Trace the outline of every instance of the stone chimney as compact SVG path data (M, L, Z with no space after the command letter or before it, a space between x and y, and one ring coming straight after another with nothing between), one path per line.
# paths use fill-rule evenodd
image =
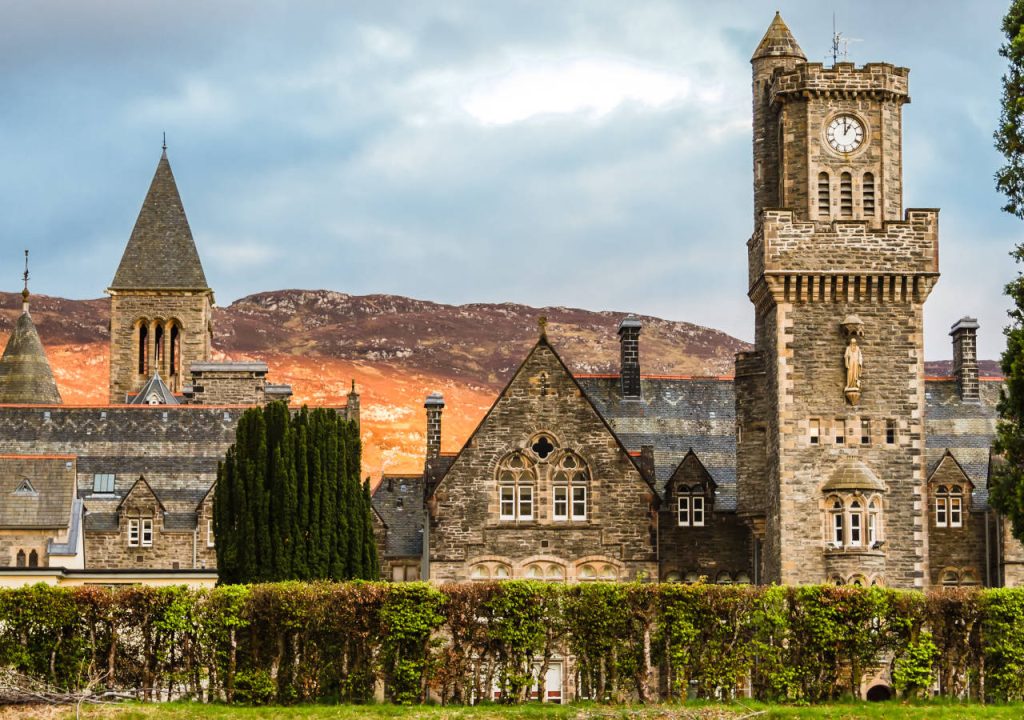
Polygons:
M426 410L426 455L427 459L439 456L441 444L441 420L442 412L445 406L442 394L438 392L433 392L426 399L424 406Z
M977 356L976 333L979 325L976 319L964 316L952 326L950 333L953 339L953 373L956 379L960 397L963 402L980 403L979 372Z
M628 316L619 322L618 331L620 342L620 368L622 397L627 398L640 398L641 394L639 350L639 336L642 324L635 316Z

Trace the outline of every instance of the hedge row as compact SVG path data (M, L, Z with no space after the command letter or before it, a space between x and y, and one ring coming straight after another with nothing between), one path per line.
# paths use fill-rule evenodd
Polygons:
M749 692L763 700L820 701L855 692L862 678L887 666L899 692L910 695L936 686L944 696L1024 700L1024 590L948 590L929 594L836 586L771 587L652 584L552 584L517 582L441 586L353 582L223 586L211 591L152 587L63 589L38 586L0 591L0 666L67 690L102 687L135 692L145 699L179 698L255 703L366 702L382 689L387 700L403 704L433 697L447 703L468 703L499 688L504 702L525 702L546 663L560 655L572 655L576 695L610 701L670 699L691 694L707 698Z

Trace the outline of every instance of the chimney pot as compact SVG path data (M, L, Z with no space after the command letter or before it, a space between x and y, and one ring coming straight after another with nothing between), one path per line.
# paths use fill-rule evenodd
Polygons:
M442 394L438 392L432 392L426 399L424 407L426 411L426 455L427 459L439 456L441 444L441 415L445 405Z

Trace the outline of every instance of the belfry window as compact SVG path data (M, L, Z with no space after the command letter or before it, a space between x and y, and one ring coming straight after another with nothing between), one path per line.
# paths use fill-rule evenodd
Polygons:
M533 461L520 452L515 452L505 457L500 464L498 471L499 518L504 521L534 520L534 489L536 478Z
M26 567L26 555L23 549L19 549L16 558L16 566L20 568Z
M155 366L159 372L162 364L164 353L164 329L162 325L157 324L154 331L155 347Z
M138 338L138 373L145 375L148 371L148 326L146 321L142 320L139 325Z
M31 568L38 568L39 564L38 552L34 549L29 554L28 566Z
M841 174L840 183L840 213L842 217L852 217L853 209L852 177L850 173L846 172Z
M831 210L830 205L830 180L827 172L820 172L818 178L818 215L825 217L829 216Z
M176 376L179 372L178 367L180 356L180 327L175 323L171 325L170 331L169 354L169 361L168 372L171 377Z
M868 171L863 177L863 211L865 216L875 216L875 186L874 175Z

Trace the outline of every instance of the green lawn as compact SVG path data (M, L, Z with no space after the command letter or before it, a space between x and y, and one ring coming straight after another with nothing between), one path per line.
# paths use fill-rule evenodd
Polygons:
M203 719L310 718L314 720L370 720L396 718L404 720L501 720L513 719L534 720L737 720L750 717L760 720L818 718L833 720L900 718L927 720L951 720L955 718L986 718L1014 720L1024 717L1024 705L962 705L942 702L909 704L890 702L835 704L807 707L774 706L756 703L661 705L647 707L582 705L556 706L527 705L523 706L442 707L430 706L399 707L387 705L352 706L311 706L252 708L186 703L154 704L127 704L116 706L84 706L81 717L96 720L172 720ZM74 718L74 709L51 709L47 712L29 708L20 709L0 709L0 718L21 720L29 718Z

